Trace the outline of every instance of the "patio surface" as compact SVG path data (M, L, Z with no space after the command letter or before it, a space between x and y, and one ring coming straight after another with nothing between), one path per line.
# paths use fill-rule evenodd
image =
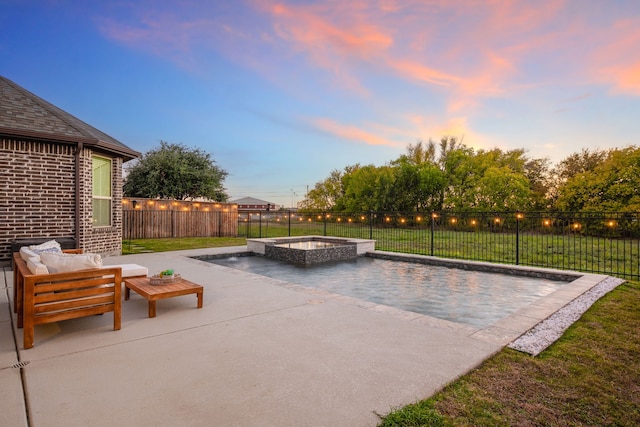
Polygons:
M378 415L427 397L470 370L571 299L578 290L551 295L545 301L482 330L271 279L189 258L189 256L246 251L246 246L109 257L104 264L136 263L148 267L151 274L170 267L191 281L204 286L204 307L197 310L195 294L157 301L157 318L147 318L147 301L135 293L122 304L122 330L113 331L112 313L35 327L35 346L27 351L22 348L22 330L16 328L10 302L13 294L11 269L4 268L4 280L0 282L0 426L214 426L375 426L379 421ZM599 275L580 285L580 293L601 280Z

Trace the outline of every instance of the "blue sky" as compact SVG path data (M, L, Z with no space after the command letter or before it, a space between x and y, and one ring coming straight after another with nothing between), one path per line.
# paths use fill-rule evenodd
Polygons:
M161 139L209 151L219 166L229 172L225 185L231 198L250 196L289 206L333 170L357 163L382 165L404 153L409 144L453 135L475 149L525 149L531 158L549 158L553 164L584 148L622 147L640 143L640 1L634 0L458 0L334 0L134 1L0 0L0 74L142 153L158 146Z

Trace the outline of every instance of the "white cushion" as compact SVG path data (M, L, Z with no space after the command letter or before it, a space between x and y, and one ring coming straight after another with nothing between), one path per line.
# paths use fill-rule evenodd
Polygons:
M121 264L117 265L103 265L103 268L120 267L122 270L122 278L130 277L143 276L148 276L148 268L135 264Z
M58 273L75 271L102 267L102 257L98 254L69 254L45 253L41 253L40 258L41 262L46 265L50 273Z
M37 254L44 253L62 253L61 247L59 243L55 240L51 240L38 245L33 245L29 246L29 250L30 250Z
M36 253L30 250L27 246L23 246L22 248L21 246L19 253L23 260L26 261L30 258L37 258L39 263L39 255Z
M31 257L26 260L26 263L28 268L32 274L37 275L45 274L49 274L48 268L43 264L40 261L39 257Z

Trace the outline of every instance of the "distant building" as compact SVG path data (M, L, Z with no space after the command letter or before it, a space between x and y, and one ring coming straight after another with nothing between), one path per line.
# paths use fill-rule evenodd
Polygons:
M250 197L241 198L228 202L237 204L239 212L244 211L270 211L277 210L278 206L274 203Z

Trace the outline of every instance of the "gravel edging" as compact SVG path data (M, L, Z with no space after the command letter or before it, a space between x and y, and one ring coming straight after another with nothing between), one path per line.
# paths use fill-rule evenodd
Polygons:
M563 307L509 344L507 347L536 356L539 354L561 337L563 333L589 309L594 302L621 284L626 282L622 279L612 277L608 277Z

